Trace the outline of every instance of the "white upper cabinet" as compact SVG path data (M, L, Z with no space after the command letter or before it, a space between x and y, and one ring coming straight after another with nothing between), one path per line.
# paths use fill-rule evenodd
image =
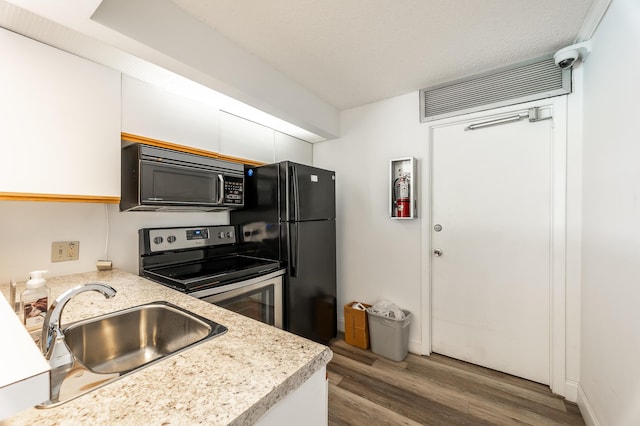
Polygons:
M285 134L275 131L275 162L285 161L286 160L308 165L312 165L312 145L307 142Z
M224 112L220 112L220 153L225 155L247 159L267 163L274 163L274 130L256 123L244 119Z
M218 118L219 112L217 108L188 98L176 95L157 86L123 75L122 80L122 132L128 133L149 138L214 152L219 152L219 129Z
M111 198L120 196L120 73L113 70L0 28L0 132L0 156L3 160L0 170L0 193L18 193L79 196L90 198Z

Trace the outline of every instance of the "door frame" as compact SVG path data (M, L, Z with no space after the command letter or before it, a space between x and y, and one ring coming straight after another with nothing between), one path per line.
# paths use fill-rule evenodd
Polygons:
M551 391L562 396L566 395L566 286L567 217L567 95L470 114L438 120L429 124L428 139L428 155L429 173L423 174L422 199L428 200L429 206L424 208L421 221L422 235L422 252L426 254L422 262L422 321L421 328L422 354L427 355L431 354L432 322L432 248L431 241L432 193L433 177L431 173L433 162L433 145L434 129L454 125L467 124L471 122L498 119L533 107L550 108L553 114L551 157L551 199L550 302L550 367L549 378Z

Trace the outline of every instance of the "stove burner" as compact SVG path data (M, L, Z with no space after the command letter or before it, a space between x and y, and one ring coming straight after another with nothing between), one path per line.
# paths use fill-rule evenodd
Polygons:
M255 275L280 269L279 262L270 260L240 256L227 256L183 264L150 269L146 271L157 277L159 276L172 283L172 285L184 291L199 289L205 286L213 286L222 282L229 283Z

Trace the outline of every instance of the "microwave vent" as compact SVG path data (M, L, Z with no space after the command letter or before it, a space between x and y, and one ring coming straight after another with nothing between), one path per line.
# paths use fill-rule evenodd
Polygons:
M420 116L421 122L426 122L458 115L547 98L571 93L571 68L560 69L555 63L554 58L545 58L526 62L455 81L420 90Z

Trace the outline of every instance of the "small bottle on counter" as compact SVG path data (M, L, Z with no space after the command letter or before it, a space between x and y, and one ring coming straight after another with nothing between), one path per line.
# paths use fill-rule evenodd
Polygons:
M34 271L30 273L30 278L26 285L26 289L22 292L20 300L23 322L28 331L34 331L42 327L49 305L50 290L46 285L46 281L43 276L47 271Z

